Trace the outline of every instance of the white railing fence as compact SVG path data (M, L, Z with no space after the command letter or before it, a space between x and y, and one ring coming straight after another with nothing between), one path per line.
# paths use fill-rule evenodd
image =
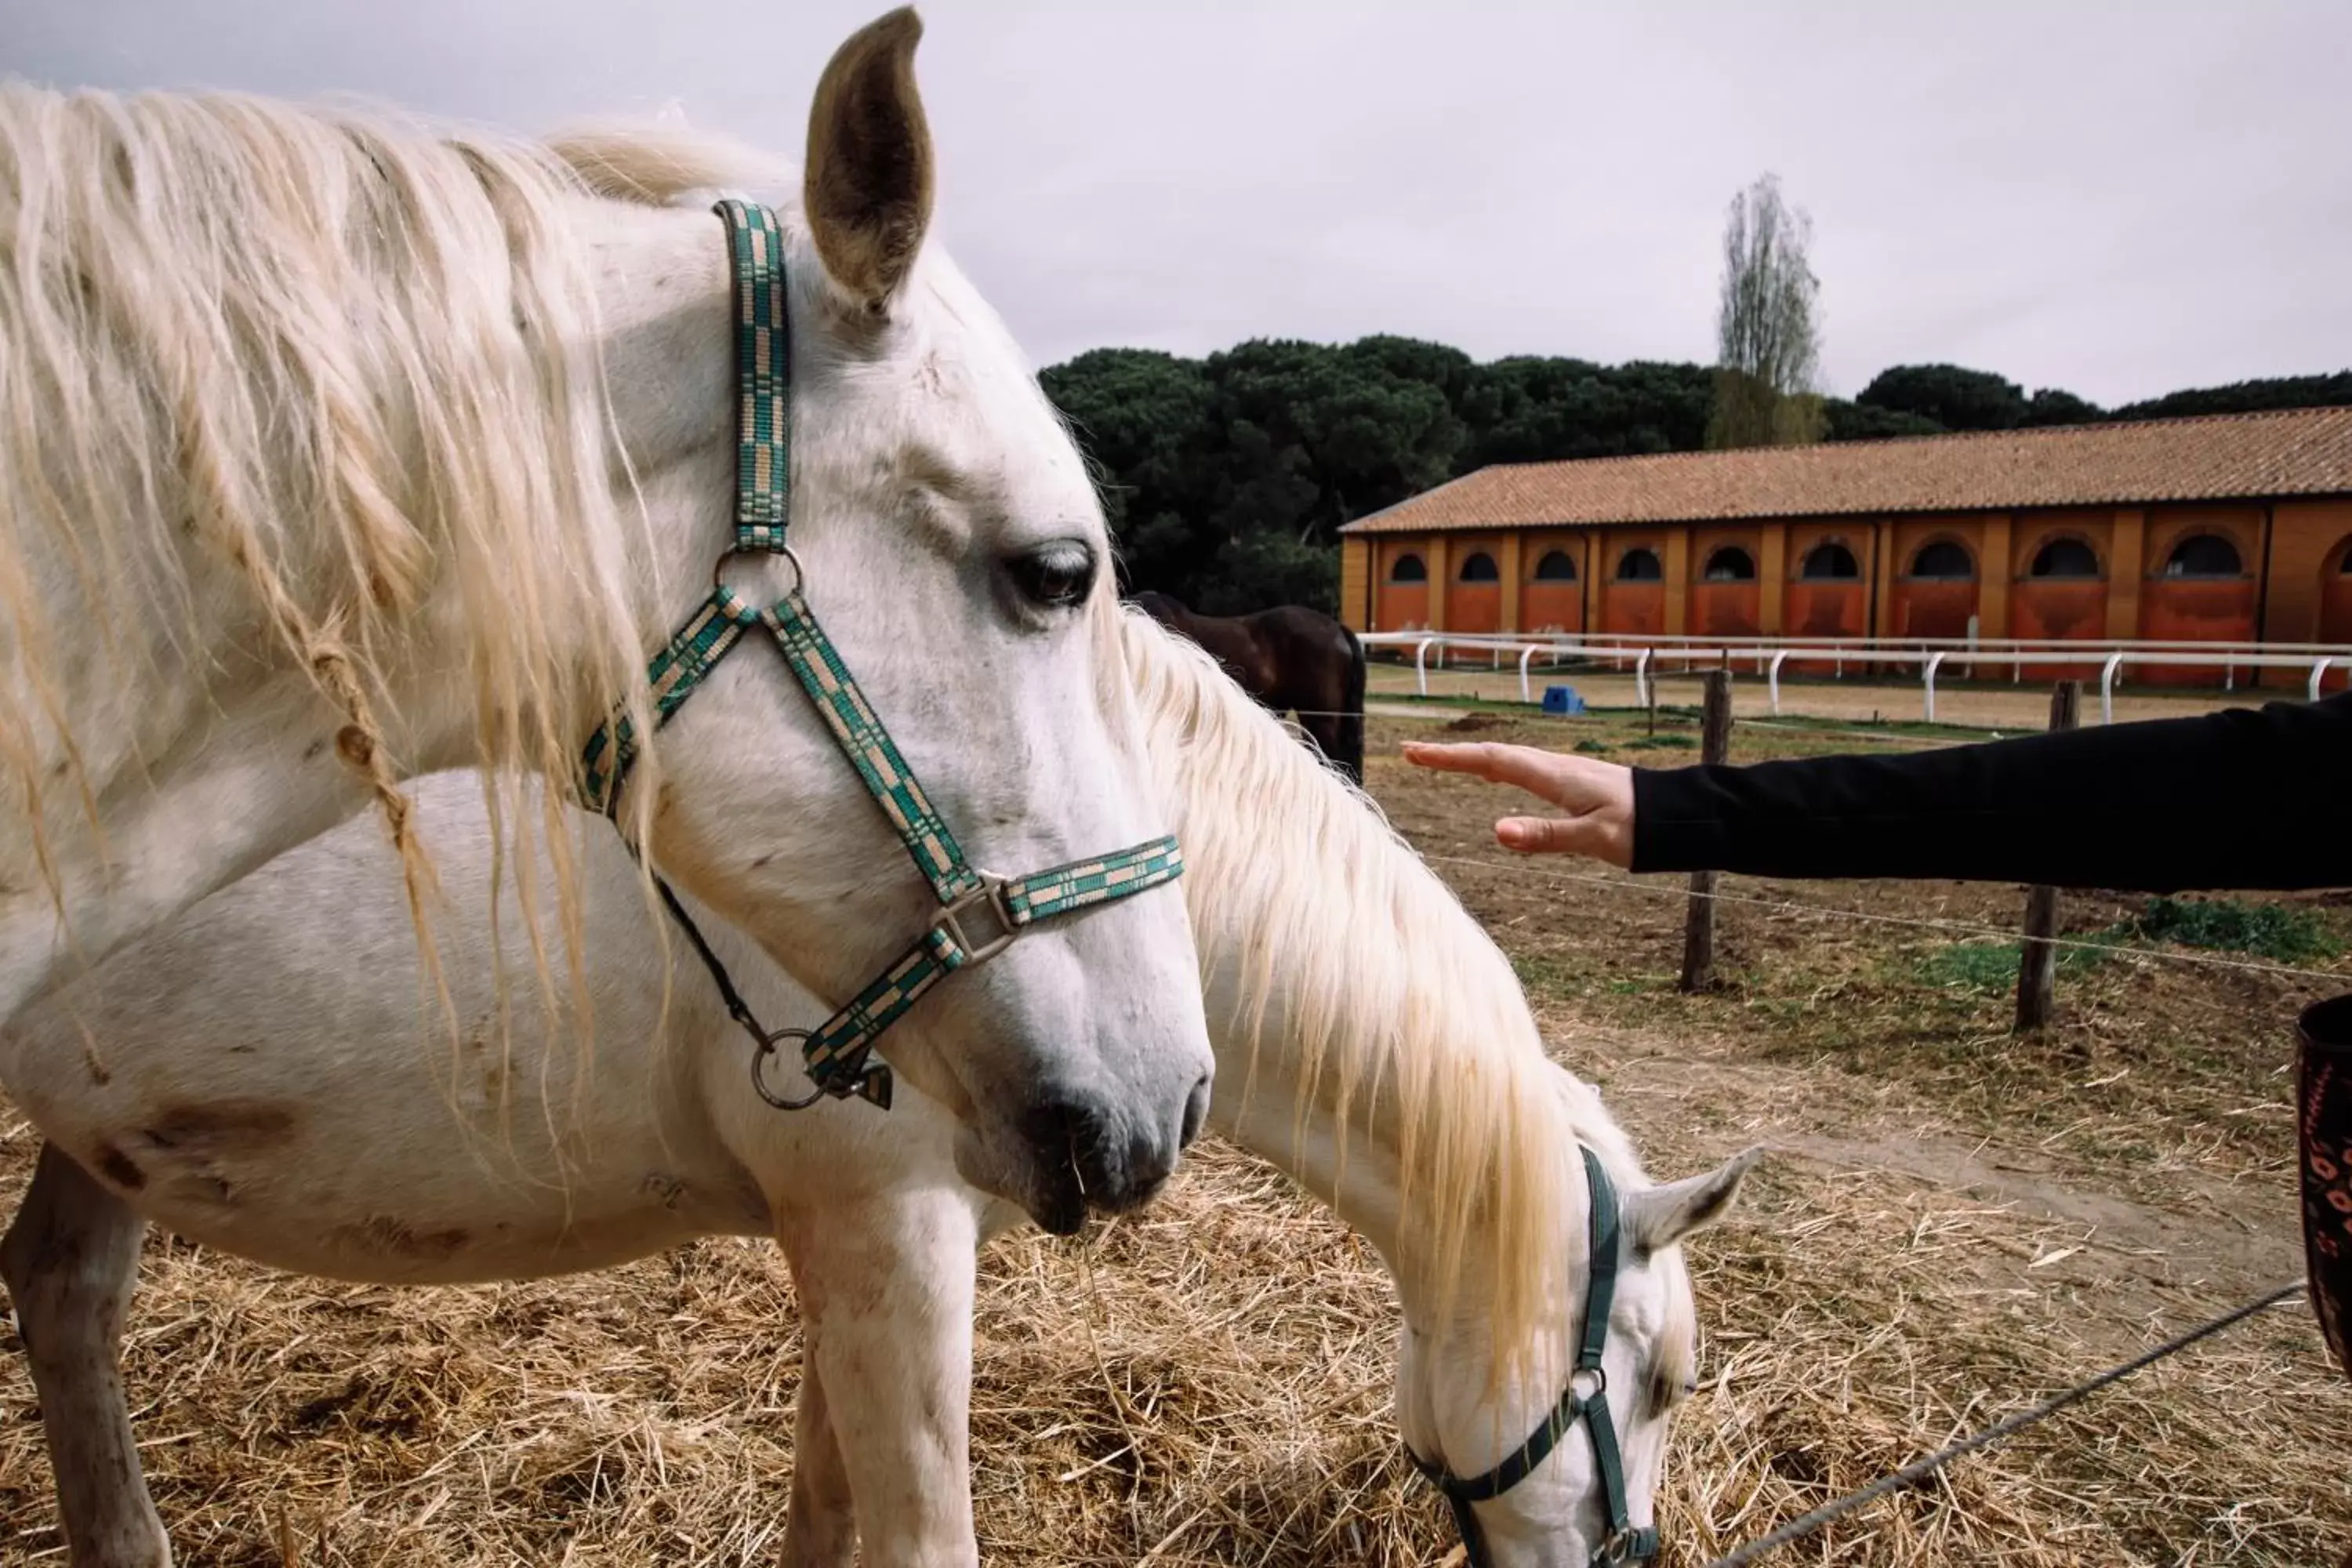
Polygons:
M2183 639L2092 643L2049 639L1787 639L1753 637L1711 638L1685 636L1638 637L1620 634L1523 636L1422 631L1360 633L1366 647L1412 647L1418 694L1429 697L1428 659L1431 649L1485 652L1497 670L1506 654L1516 654L1521 700L1534 702L1530 665L1539 655L1559 665L1572 660L1604 661L1617 668L1632 664L1637 703L1648 705L1654 676L1669 660L1686 669L1750 661L1767 679L1772 713L1782 712L1781 671L1789 658L1829 664L1841 676L1848 664L1920 668L1925 721L1936 721L1937 679L1947 664L2010 666L2012 680L2021 680L2026 664L2099 670L2101 722L2112 722L2116 683L2124 668L2221 667L2226 689L2234 689L2239 669L2307 668L2306 696L2317 700L2328 668L2352 665L2352 646L2295 643L2205 643Z

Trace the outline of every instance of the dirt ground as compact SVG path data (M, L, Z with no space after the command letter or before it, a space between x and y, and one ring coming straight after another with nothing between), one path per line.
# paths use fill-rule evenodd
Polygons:
M2352 984L2352 910L2331 899L2283 900L2319 946L2297 958L2113 941L2144 900L2070 897L2064 929L2087 943L2061 969L2059 1025L2030 1042L2008 1034L2016 889L1724 880L1717 988L1688 997L1674 987L1685 903L1676 881L1506 857L1489 841L1497 792L1404 767L1395 742L1438 731L1587 749L1663 766L1692 758L1688 720L1669 710L1654 741L1644 721L1379 716L1371 725L1369 789L1510 952L1562 1060L1599 1083L1661 1179L1692 1173L1753 1142L1770 1148L1737 1216L1690 1247L1706 1338L1701 1392L1679 1419L1661 1511L1670 1563L1684 1568L2300 1272L2291 1171L2291 1021L2300 1004ZM582 1279L405 1292L293 1279L152 1237L126 1358L131 1395L158 1502L185 1564L740 1564L775 1560L788 1494L797 1341L790 1283L768 1247L724 1240ZM1019 1235L990 1247L976 1339L974 1480L984 1561L1017 1564L1431 1564L1451 1543L1442 1510L1402 1461L1389 1409L1395 1306L1375 1257L1278 1176L1233 1150L1208 1146L1154 1208L1070 1243ZM1776 1560L1836 1564L2332 1564L2352 1546L2352 1390L2326 1362L2307 1308L2297 1300L2231 1331ZM0 1563L62 1563L32 1394L14 1336L0 1332ZM1788 754L1853 744L1850 731L1740 725L1735 755ZM30 1169L35 1135L0 1115L0 1204L11 1204ZM1872 744L1937 744L1937 737L1889 727Z

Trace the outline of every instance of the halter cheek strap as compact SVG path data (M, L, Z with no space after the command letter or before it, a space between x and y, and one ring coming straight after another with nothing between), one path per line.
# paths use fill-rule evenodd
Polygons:
M1561 1437L1581 1422L1591 1438L1609 1531L1591 1559L1594 1565L1644 1562L1655 1556L1661 1542L1655 1526L1633 1529L1622 1455L1607 1400L1607 1377L1602 1363L1619 1267L1622 1214L1615 1188L1592 1150L1584 1147L1581 1152L1591 1194L1589 1283L1576 1364L1559 1403L1525 1442L1484 1474L1466 1479L1455 1477L1443 1464L1407 1451L1414 1465L1447 1499L1463 1539L1471 1568L1487 1568L1490 1560L1473 1505L1496 1498L1519 1484L1550 1454Z
M772 605L759 608L720 580L647 668L656 726L666 723L748 631L765 630L941 906L929 927L853 999L814 1030L767 1030L753 1016L725 968L672 890L656 877L665 906L706 964L730 1014L756 1041L751 1070L755 1089L771 1105L795 1110L824 1097L858 1097L887 1109L892 1089L888 1068L870 1059L877 1040L928 991L959 969L992 958L1035 921L1117 900L1175 880L1182 872L1181 852L1171 836L1012 879L975 869L855 680L804 597L800 563L789 547L790 343L781 229L767 208L729 200L716 208L728 226L735 276L739 443L735 544L718 564L740 552L781 556L793 566L793 584ZM627 715L617 712L597 730L583 748L581 791L584 803L610 816L640 745ZM814 1091L799 1099L781 1095L768 1084L767 1060L785 1039L798 1041Z

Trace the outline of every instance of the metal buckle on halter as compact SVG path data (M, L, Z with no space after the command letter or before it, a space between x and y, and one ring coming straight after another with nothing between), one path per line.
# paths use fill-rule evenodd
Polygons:
M977 963L1001 953L1021 934L1022 927L1006 902L1007 879L986 872L980 872L981 886L942 907L932 920L932 929L943 934L962 954L960 964ZM983 942L974 942L964 922L969 915L984 908L992 915L998 928Z
M1640 1532L1630 1527L1612 1532L1596 1546L1591 1562L1611 1568L1637 1560L1636 1553Z
M755 1052L750 1070L755 1090L769 1106L787 1111L808 1109L823 1099L862 1099L886 1111L892 1102L894 1078L887 1064L869 1061L852 1077L831 1086L815 1082L805 1096L795 1097L776 1092L767 1083L767 1067L771 1058L780 1054L782 1042L808 1040L813 1031L801 1028L782 1028L764 1036Z

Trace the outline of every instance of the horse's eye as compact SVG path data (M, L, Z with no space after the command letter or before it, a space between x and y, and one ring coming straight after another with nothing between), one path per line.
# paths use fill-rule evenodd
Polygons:
M1085 601L1092 591L1097 567L1094 552L1085 544L1064 540L1008 561L1008 569L1018 590L1035 605L1056 608L1074 606Z

